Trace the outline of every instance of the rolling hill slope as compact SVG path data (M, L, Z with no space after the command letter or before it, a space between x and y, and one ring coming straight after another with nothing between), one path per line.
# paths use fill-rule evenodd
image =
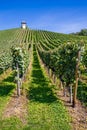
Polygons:
M85 36L79 36L68 34L63 34L42 30L38 30L22 29L18 28L16 29L12 29L8 30L0 31L0 77L2 77L0 80L0 105L1 103L0 111L0 115L1 119L0 124L0 130L13 130L26 130L37 130L35 129L42 130L71 130L71 123L72 121L66 109L63 104L58 97L58 92L60 88L60 82L64 85L62 89L64 88L68 90L67 94L69 98L70 96L70 92L69 85L76 83L74 82L76 77L75 72L77 61L77 56L79 49L80 43L84 43L85 49L86 51L87 43L87 37ZM10 107L9 110L11 108L10 104L12 103L11 100L13 101L11 96L15 97L14 93L16 87L16 83L14 83L14 71L8 69L12 67L12 61L11 48L14 47L19 47L26 51L29 55L28 62L30 63L27 65L26 72L24 72L24 73L22 89L24 90L24 95L26 95L28 101L26 105L27 109L27 112L26 117L23 116L24 119L20 119L21 115L19 111L17 111L18 113L18 118L11 114L11 117L3 119L3 114L4 110L8 107L8 103ZM81 75L84 78L79 81L79 85L77 93L78 98L86 107L87 103L87 84L86 79L87 81L86 72L81 60ZM47 77L46 71L43 67L44 65L48 72L49 77L48 75ZM85 126L83 121L82 123L81 129L84 125L84 130L85 130ZM28 65L30 65L31 63L31 68L29 69ZM17 101L21 102L21 98ZM74 89L74 85L72 90L73 91ZM56 83L56 79L57 81L57 86ZM54 84L51 82L54 81ZM86 120L85 118L85 122L86 124ZM74 95L73 93L72 96ZM17 117L17 112L16 115ZM80 125L80 120L79 123Z

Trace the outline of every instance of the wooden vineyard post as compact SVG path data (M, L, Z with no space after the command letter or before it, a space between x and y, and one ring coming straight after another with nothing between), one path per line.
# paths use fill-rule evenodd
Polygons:
M72 104L73 99L72 98L72 83L70 86L70 103Z
M77 95L77 90L78 86L79 74L78 75L79 68L80 56L80 49L78 52L76 67L75 78L76 80L74 88L73 97L73 107L76 107L76 103Z
M19 68L17 63L17 95L20 96L20 87L19 74Z
M53 75L53 79L54 85L56 82L56 77L54 73Z

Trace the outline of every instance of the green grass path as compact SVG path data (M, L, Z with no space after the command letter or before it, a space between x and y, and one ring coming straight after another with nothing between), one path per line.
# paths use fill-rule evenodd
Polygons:
M13 83L14 77L14 73L10 73L10 74L11 75L7 74L8 75L6 78L2 78L4 79L0 82L0 119L1 119L3 111L6 105L9 101L10 100L10 96L11 96L15 87L15 84Z
M14 90L16 86L16 85L17 84L13 83L14 79L14 73L9 74L11 75L7 74L7 77L0 82L0 130L20 130L21 126L22 126L22 122L16 117L7 118L3 118L3 113L7 105L7 102L8 104L10 100Z
M65 108L61 102L57 97L55 93L57 91L55 86L51 84L50 80L49 79L46 75L44 69L42 68L41 67L36 51L35 47L34 45L33 54L33 62L32 66L31 81L29 85L29 92L28 96L29 100L29 104L28 109L29 109L28 120L28 124L26 128L23 130L70 130L69 120L70 122L70 120Z

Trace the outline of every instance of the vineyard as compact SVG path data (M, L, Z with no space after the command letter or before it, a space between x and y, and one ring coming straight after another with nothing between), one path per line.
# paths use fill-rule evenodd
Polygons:
M0 130L59 130L87 130L87 72L87 36L80 36L68 34L62 34L43 30L39 30L21 29L17 28L17 29L6 30L4 31L0 31L0 120ZM68 111L66 106L64 106L64 102L62 100L59 96L59 92L62 92L62 97L63 95L64 101L67 97L70 108L74 111L78 109L78 104L80 104L85 112L85 116L81 114L81 119L77 120L78 125L74 123L73 119Z

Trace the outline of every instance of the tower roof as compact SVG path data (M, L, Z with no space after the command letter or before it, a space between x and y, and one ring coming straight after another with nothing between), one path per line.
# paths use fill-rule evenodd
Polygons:
M26 22L24 21L22 21L21 24L26 24Z

